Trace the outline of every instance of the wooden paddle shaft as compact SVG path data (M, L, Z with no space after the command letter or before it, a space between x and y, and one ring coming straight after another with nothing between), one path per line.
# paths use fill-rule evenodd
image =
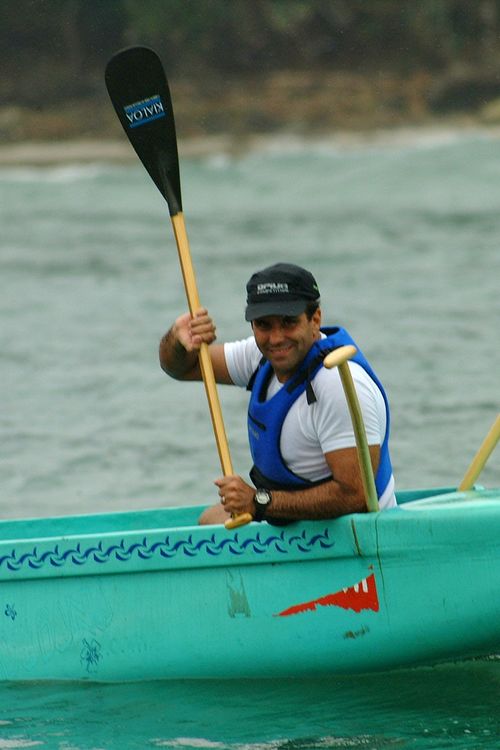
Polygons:
M378 497L373 472L370 453L362 414L353 379L347 362L356 352L356 348L351 345L339 347L324 358L324 366L328 368L338 367L339 373L349 409L353 426L361 472L362 481L368 510L373 513L379 510Z
M487 461L497 444L500 438L500 414L498 414L495 421L490 429L468 469L463 479L458 488L459 491L465 491L471 489L480 473L484 467Z
M213 368L207 343L203 343L199 353L200 366L208 402L223 475L228 476L234 474L217 390ZM177 246L187 299L191 315L194 316L197 311L201 307L197 287L189 246L183 213L179 212L171 217L172 224Z
M203 342L199 354L200 366L208 402L218 452L222 470L224 476L230 476L234 473L217 390L211 358L207 344ZM192 316L201 308L183 214L181 211L171 216L171 220L177 247L189 309ZM234 516L225 523L226 528L231 529L247 524L253 520L250 514L246 513L238 516Z

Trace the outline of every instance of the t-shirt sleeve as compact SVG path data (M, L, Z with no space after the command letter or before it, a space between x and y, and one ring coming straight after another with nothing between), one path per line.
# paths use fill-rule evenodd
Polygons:
M256 344L253 336L248 338L224 344L224 354L229 374L233 383L241 387L246 387L252 375L258 366L262 356Z

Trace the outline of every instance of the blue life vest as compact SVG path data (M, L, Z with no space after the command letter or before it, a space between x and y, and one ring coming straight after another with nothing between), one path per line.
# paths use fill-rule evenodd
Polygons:
M325 356L334 349L349 344L355 345L357 352L351 359L363 368L381 391L385 403L387 420L385 437L381 446L379 464L375 479L379 499L386 488L392 474L392 469L388 445L390 421L388 400L382 385L364 356L346 330L338 327L320 329L327 336L315 342L309 351L298 372L280 388L278 392L266 401L267 389L273 373L270 363L264 359L254 374L248 387L252 390L248 410L248 431L250 448L254 464L250 475L256 486L271 489L296 490L317 485L332 478L330 474L317 482L313 482L294 473L285 463L280 450L280 437L285 418L296 399L305 391L309 404L316 400L312 386L313 379L322 366Z

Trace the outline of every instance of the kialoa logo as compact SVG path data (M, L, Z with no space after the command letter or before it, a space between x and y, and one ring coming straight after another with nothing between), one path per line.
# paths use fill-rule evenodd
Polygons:
M152 121L166 116L162 100L159 94L123 107L130 128L134 128L148 123Z

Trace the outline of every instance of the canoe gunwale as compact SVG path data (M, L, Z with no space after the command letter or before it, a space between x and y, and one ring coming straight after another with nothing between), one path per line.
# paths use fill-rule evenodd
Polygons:
M85 533L85 526L91 518L90 528L96 521L96 516L81 516L82 533L11 539L0 541L0 580L5 581L75 576L132 573L147 573L161 571L302 562L310 560L375 559L401 554L404 549L398 542L398 535L405 539L404 544L417 548L426 537L428 524L435 526L433 543L437 550L438 538L444 546L450 543L448 524L476 526L474 518L479 514L479 524L500 518L500 494L497 490L485 491L450 492L414 500L389 511L355 514L328 521L300 522L282 527L254 523L231 532L220 526L190 526L133 528L134 512L116 515L116 520L126 518L129 528L113 531ZM139 511L136 518L140 523L148 512ZM43 519L39 522L45 531L51 519ZM194 515L192 506L187 509L187 517L191 519ZM107 526L113 514L103 517ZM70 517L70 523L75 525L77 517ZM34 520L30 526L34 532L37 526ZM488 538L488 528L483 532Z

